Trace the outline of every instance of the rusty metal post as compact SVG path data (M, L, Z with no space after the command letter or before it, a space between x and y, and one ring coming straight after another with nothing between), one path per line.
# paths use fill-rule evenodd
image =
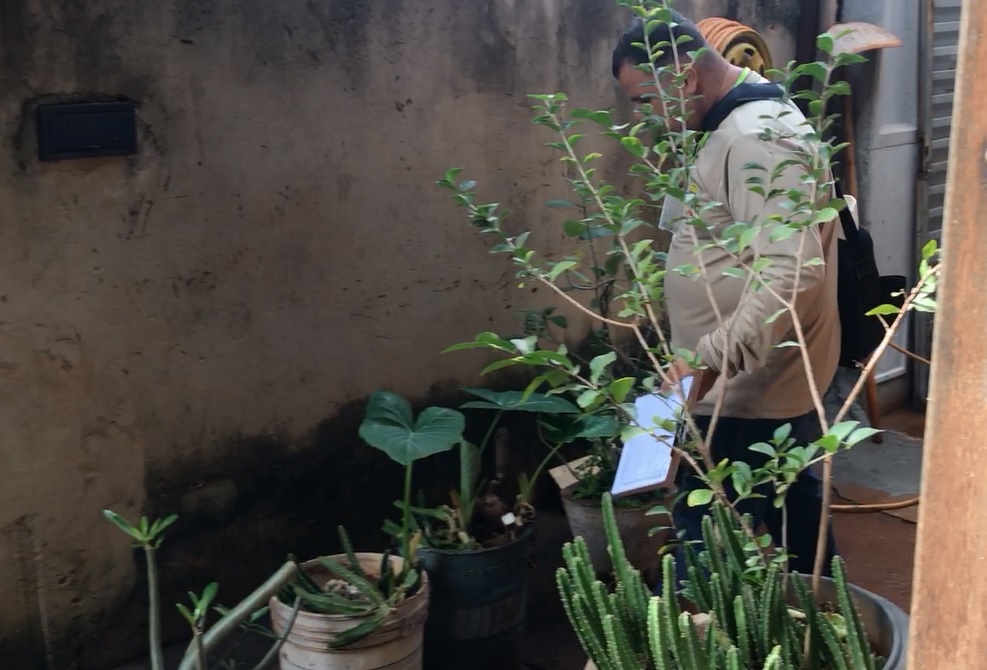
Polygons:
M943 232L944 270L941 278L933 347L933 365L927 423L913 593L909 661L909 670L971 670L987 668L987 181L987 78L981 68L987 61L987 2L968 0L963 2Z

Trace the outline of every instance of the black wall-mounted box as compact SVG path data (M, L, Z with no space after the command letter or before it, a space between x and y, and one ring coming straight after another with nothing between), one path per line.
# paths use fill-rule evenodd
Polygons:
M36 110L38 156L40 161L53 161L82 158L133 155L137 149L135 104L131 101L102 101L52 104L40 104Z

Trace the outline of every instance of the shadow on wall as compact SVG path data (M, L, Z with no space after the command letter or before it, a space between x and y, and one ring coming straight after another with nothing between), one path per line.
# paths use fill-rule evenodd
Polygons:
M518 310L546 306L547 296L514 288L510 267L488 249L432 184L451 165L462 165L484 195L514 212L510 225L534 231L538 248L551 248L558 214L542 204L567 193L563 174L542 130L531 125L526 93L567 90L576 106L623 107L610 76L611 43L628 18L609 0L547 2L411 0L172 0L147 6L115 0L0 5L0 147L0 206L6 214L0 242L0 447L6 482L0 493L0 564L19 566L1 575L0 666L93 670L142 653L143 575L135 555L99 514L107 506L130 518L176 512L182 517L161 558L167 603L215 578L229 603L292 551L304 556L334 550L335 525L346 522L358 541L378 545L381 519L391 511L394 469L355 438L362 397L381 386L432 403L451 398L447 389L476 382L483 358L468 354L440 356L440 349L483 330L512 331ZM138 150L135 156L38 163L31 107L38 101L76 99L84 93L134 100L138 105ZM737 11L782 49L795 31L792 2L678 2L698 18ZM586 145L605 153L604 176L624 175L628 162L607 143ZM438 489L445 464L420 475Z

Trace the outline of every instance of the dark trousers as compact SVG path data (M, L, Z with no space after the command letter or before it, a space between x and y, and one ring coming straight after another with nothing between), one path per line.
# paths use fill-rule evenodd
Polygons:
M751 445L761 442L770 442L777 428L789 423L793 426L791 436L798 447L809 444L822 436L817 415L813 412L796 418L783 420L718 418L710 447L713 463L724 459L747 462L753 470L764 466L769 459L766 455L750 450ZM822 509L821 482L810 470L804 470L790 488L786 498L787 522L787 547L790 557L790 570L803 574L811 574L816 554L816 546ZM677 477L680 494L672 510L673 522L683 542L690 542L697 551L702 549L701 521L709 512L709 506L688 507L686 499L690 490L709 487L685 464ZM774 506L771 485L766 485L754 490L765 497L744 498L735 505L740 513L751 515L756 531L763 522L777 547L783 546L783 511ZM836 552L835 541L830 524L823 575L830 576L832 560ZM681 584L687 575L684 548L680 546L676 550L677 581ZM710 417L696 417L697 427L705 440L710 422ZM723 484L729 498L735 502L736 494L729 478Z

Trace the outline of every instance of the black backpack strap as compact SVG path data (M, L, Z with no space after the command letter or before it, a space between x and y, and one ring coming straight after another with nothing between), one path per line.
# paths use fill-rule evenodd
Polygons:
M716 130L719 126L734 109L746 103L764 100L779 100L784 97L785 91L781 86L766 82L759 83L744 83L737 85L715 104L711 108L704 117L701 127L701 131L708 132Z

